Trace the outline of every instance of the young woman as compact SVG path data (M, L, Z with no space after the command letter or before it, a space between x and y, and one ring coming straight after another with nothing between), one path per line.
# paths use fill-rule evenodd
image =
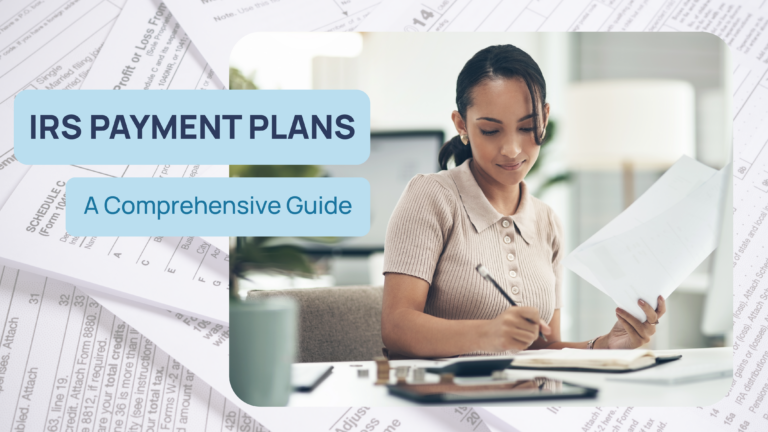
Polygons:
M562 342L560 334L560 309L562 305L562 228L559 219L547 205L530 195L523 179L536 161L551 110L546 100L546 85L539 67L527 53L511 45L485 47L471 58L459 74L456 91L457 110L451 115L458 134L444 145L439 156L442 172L414 177L407 186L389 222L385 246L385 281L382 314L382 338L391 358L400 356L425 358L464 355L509 354L520 350L545 348L632 349L648 342L665 310L664 298L659 297L656 311L642 299L638 302L648 318L643 323L621 309L616 309L617 322L608 333L585 342ZM519 306L513 307L474 270L482 263ZM457 167L447 170L447 163L452 157ZM539 331L546 335L547 342L539 337Z

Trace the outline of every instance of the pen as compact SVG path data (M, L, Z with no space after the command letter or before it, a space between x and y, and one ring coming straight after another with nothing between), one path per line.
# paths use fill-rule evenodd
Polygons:
M517 306L516 302L505 292L502 288L491 276L488 270L480 263L476 268L477 272L486 280L490 282L504 297L512 306ZM539 335L544 341L548 342L547 338L539 330ZM526 320L534 324L537 324L527 318Z

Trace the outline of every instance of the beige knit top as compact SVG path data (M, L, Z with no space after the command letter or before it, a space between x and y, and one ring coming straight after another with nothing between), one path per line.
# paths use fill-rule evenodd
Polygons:
M478 185L469 167L470 159L458 167L437 173L416 175L406 187L389 221L385 243L384 273L392 272L414 276L427 281L430 285L424 312L440 318L455 320L490 320L510 306L501 294L475 271L477 264L483 264L518 305L537 307L544 322L549 322L555 310L562 306L562 232L561 223L550 207L529 194L525 182L521 182L521 199L516 213L508 217L496 211ZM467 353L474 355L491 353Z

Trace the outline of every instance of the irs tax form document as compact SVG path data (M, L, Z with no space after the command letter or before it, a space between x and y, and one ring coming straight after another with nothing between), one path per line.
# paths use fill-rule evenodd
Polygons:
M132 0L126 4L113 27L113 31L104 44L100 60L96 62L82 85L81 89L174 90L184 89L191 90L219 90L226 88L205 61L189 37L165 4L155 0ZM218 177L228 177L228 166L214 166L205 171L205 176ZM205 238L221 251L229 251L228 238Z
M221 77L228 87L228 72L230 51L243 36L254 32L277 31L349 31L355 29L378 4L381 0L247 0L205 1L165 0L167 4L185 29L217 76Z
M196 372L163 351L152 338L147 337L75 286L53 279L0 265L0 354L0 426L3 430L52 431L78 430L130 431L134 430L237 431L264 432L269 430L201 379Z
M719 428L717 422L709 420L695 410L703 411L702 407L677 407L667 408L645 407L553 407L500 408L494 407L478 408L479 413L491 424L496 424L500 419L515 427L511 431L500 427L492 427L493 432L572 431L641 431L685 432L690 431L728 431L737 429Z
M222 250L197 237L76 237L68 234L65 226L66 182L73 177L196 177L205 166L33 166L0 211L0 235L4 240L0 245L0 262L97 291L101 291L161 307L185 312L220 323L228 321L227 289L229 277L228 250Z
M200 53L167 5L157 0L131 0L126 4L117 20L109 37L104 44L101 57L94 65L84 83L81 89L142 89L146 90L167 89L207 89L216 90L223 89L224 85L205 61ZM228 80L228 75L224 74L224 80Z
M122 7L123 0L33 0L11 2L5 1L0 9L0 207L29 168L16 160L13 150L13 99L18 92L27 89L78 89L82 84L96 58L101 52L101 47Z
M649 0L644 1L622 0L603 1L599 0L544 0L526 1L504 0L483 1L475 0L386 0L356 30L363 31L480 31L484 32L559 31L704 31L724 36L724 40L730 45L735 46L730 39L748 41L756 36L760 36L761 21L748 19L755 11L757 2L691 0L687 1ZM756 48L758 52L760 44L748 44L740 49Z

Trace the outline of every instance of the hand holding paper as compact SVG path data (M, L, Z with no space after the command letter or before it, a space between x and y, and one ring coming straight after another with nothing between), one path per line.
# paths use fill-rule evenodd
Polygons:
M670 169L642 196L625 211L571 253L564 262L567 267L610 296L622 308L641 321L647 320L645 314L636 302L640 299L646 300L655 310L658 296L668 297L693 270L713 251L716 245L721 188L726 170L716 171L684 156Z

